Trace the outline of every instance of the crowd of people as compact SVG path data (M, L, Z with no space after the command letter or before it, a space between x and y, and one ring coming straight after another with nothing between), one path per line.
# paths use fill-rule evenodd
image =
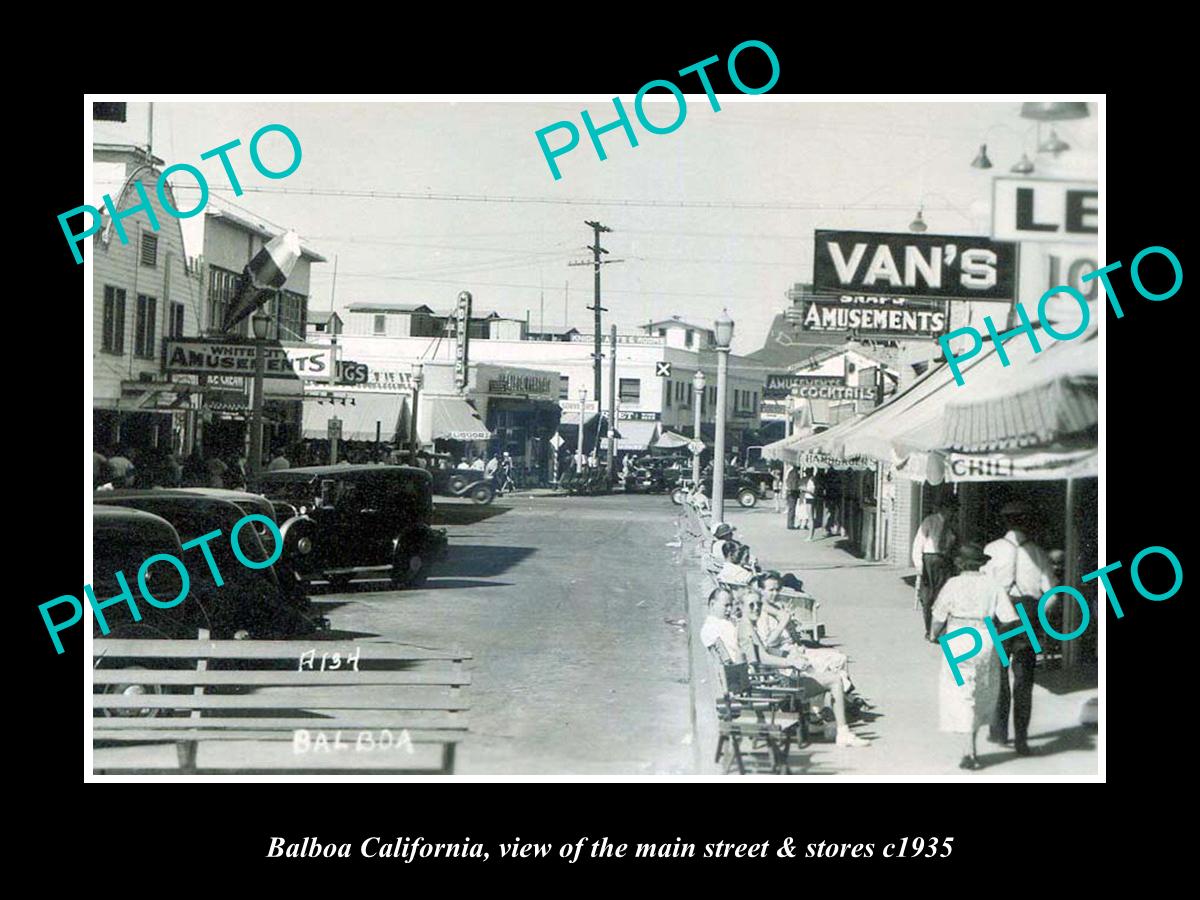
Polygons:
M848 657L840 651L820 646L803 628L804 616L800 606L810 607L814 599L803 591L803 582L794 574L764 569L748 545L738 539L735 530L727 523L715 523L701 559L707 576L714 585L708 596L708 612L700 632L701 641L722 664L752 663L760 669L770 670L787 686L797 688L811 699L809 712L813 725L822 730L828 715L836 724L835 744L860 748L869 744L850 729L850 722L871 706L857 692L850 675ZM707 507L707 496L695 489L688 499L702 513Z
M942 731L964 735L964 753L959 767L970 770L979 768L976 739L980 728L987 725L989 742L1000 745L1009 744L1009 721L1013 723L1014 747L1018 755L1032 755L1028 742L1037 654L1026 631L1005 640L1004 648L1011 664L1003 667L984 620L990 620L999 635L1022 625L1014 604L1019 603L1030 617L1032 627L1038 633L1036 611L1039 598L1054 585L1055 567L1051 556L1028 536L1035 519L1030 508L1022 502L1009 502L999 510L1005 533L981 548L978 544L961 540L954 527L957 501L949 494L934 502L932 512L922 522L913 542L912 560L919 573L916 581L917 598L922 610L925 638L933 643L965 626L974 628L984 643L977 654L957 664L960 682L949 664L941 666L939 689L939 726ZM950 655L963 657L973 648L973 638L966 632L945 641ZM1047 609L1048 620L1056 618L1060 610L1052 602ZM1050 641L1041 631L1038 643L1048 645Z

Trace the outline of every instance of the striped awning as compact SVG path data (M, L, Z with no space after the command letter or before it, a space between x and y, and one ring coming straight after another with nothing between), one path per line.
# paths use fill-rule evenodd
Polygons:
M939 446L961 452L975 453L1024 448L1051 442L1068 435L1084 434L1098 425L1098 342L1093 339L1074 343L1055 344L1016 373L1004 392L992 391L969 402L949 403L944 413Z

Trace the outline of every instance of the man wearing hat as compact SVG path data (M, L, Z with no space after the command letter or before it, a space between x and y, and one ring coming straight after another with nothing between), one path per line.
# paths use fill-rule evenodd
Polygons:
M1040 597L1053 586L1053 566L1046 552L1030 539L1025 530L1030 518L1029 506L1013 500L1002 507L999 513L1007 531L1001 538L987 544L984 551L990 559L982 570L1004 589L1014 604L1021 603L1031 622L1038 622L1036 612ZM1036 654L1026 634L1022 633L1004 642L1005 650L1011 660L1011 692L1008 671L1002 672L1001 687L989 734L989 741L1005 745L1008 740L1008 724L1011 704L1015 736L1014 745L1018 755L1031 755L1027 740L1032 707Z
M952 555L957 539L954 523L957 511L957 500L951 493L935 500L931 505L933 510L921 523L913 542L911 559L914 567L918 570L916 585L918 600L923 610L924 624L924 635L929 636L932 606L943 585L954 573Z

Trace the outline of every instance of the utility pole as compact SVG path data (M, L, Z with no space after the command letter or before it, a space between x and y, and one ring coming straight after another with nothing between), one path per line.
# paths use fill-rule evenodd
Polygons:
M575 261L567 264L571 266L592 265L594 272L594 304L587 308L594 311L594 350L593 354L594 388L597 403L601 403L602 391L602 322L601 313L608 310L601 306L600 273L600 265L620 262L624 260L601 260L601 254L607 254L608 250L600 245L600 235L613 230L597 221L588 220L584 223L593 229L593 244L587 247L593 252L593 259L589 261Z
M610 396L609 411L609 425L607 475L611 481L613 475L614 467L616 432L616 368L617 326L612 324L610 333L611 347L609 389Z

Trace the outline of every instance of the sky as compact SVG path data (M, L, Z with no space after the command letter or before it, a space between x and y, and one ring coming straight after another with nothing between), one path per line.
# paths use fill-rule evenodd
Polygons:
M591 331L592 280L589 218L613 229L601 239L613 262L602 269L604 329L614 322L623 330L673 315L707 325L726 307L736 322L735 353L760 348L773 317L787 305L786 289L812 277L814 228L904 232L921 206L931 234L988 235L992 181L1028 151L1040 173L1095 178L1097 126L1095 104L1088 119L1054 123L1072 149L1057 158L1036 154L1036 124L1019 116L1020 103L803 103L780 97L719 95L719 113L703 94L687 96L687 115L678 130L661 136L647 132L632 113L633 97L622 97L640 144L632 148L621 128L601 136L609 159L597 158L579 114L587 108L598 126L616 118L610 97L551 102L155 102L152 150L167 163L197 164L213 187L209 203L278 228L289 228L330 261L312 268L310 314L362 300L422 303L449 311L459 290L471 290L477 313L493 310L551 328L567 323ZM304 152L300 167L285 179L269 180L252 169L246 147L253 132L267 123L284 123L297 134ZM536 140L535 131L564 119L575 123L581 144L557 159L563 178L554 180ZM235 198L217 160L200 161L200 153L238 137L244 144L230 155L243 186L253 189ZM285 138L273 134L261 143L264 163L282 169L291 158ZM678 113L674 99L646 103L650 121L665 125ZM977 170L969 165L985 140L995 169ZM348 192L435 194L438 198L338 196ZM189 176L175 175L181 202L196 196ZM488 202L449 199L450 195L488 196ZM145 133L131 104L130 127ZM554 147L567 138L561 130L548 137ZM186 239L199 221L184 221Z

